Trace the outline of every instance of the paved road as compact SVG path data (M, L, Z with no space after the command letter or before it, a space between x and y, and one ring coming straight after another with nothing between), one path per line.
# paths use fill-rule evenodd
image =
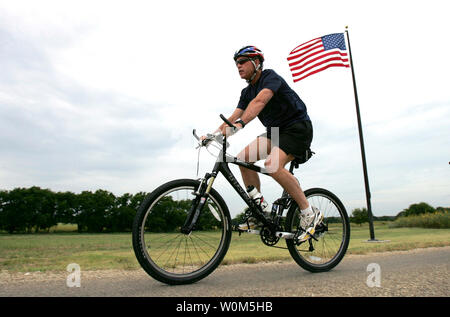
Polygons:
M450 293L450 247L410 250L408 251L379 253L361 256L348 256L333 270L325 273L313 274L303 270L294 261L256 264L246 264L222 266L205 279L192 285L176 286L167 286L152 279L141 270L129 271L113 271L81 272L80 287L69 287L65 284L69 272L53 273L10 274L6 272L0 273L0 296L89 296L178 297L238 297L281 296L285 297L330 296L433 296L448 297ZM374 277L377 270L373 269L372 263L377 263L380 274L379 279ZM375 286L379 281L379 287Z

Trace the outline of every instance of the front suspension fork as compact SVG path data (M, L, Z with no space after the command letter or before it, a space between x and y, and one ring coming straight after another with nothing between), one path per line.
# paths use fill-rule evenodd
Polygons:
M196 197L192 200L192 205L188 213L186 220L184 224L181 228L181 233L185 234L187 235L191 233L194 227L197 222L201 212L209 196L209 193L211 189L215 179L217 175L207 173L202 180L198 189L193 193Z

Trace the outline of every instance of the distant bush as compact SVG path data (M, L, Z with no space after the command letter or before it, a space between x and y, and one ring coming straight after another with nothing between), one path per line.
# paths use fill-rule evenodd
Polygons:
M417 215L403 216L398 217L395 221L390 224L390 227L396 228L397 227L416 227L425 228L442 229L446 229L450 228L450 212L447 210L441 212L425 213Z
M437 210L428 204L424 202L420 202L422 203L418 203L410 205L407 209L405 209L396 216L401 217L405 217L414 216L422 214L433 213Z
M364 223L369 221L369 219L368 212L366 208L357 208L352 211L352 214L349 221L360 225L361 227L362 223Z

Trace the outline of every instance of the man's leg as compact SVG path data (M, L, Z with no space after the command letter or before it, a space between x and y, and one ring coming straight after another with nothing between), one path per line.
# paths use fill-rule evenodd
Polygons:
M237 156L238 159L251 163L264 159L269 155L270 151L270 147L271 143L270 140L264 137L258 137L242 150ZM252 185L261 193L260 180L257 172L254 171L241 166L239 166L245 187ZM251 217L245 222L239 225L238 228L241 230L256 229L260 224L255 218Z
M267 169L273 171L270 175L284 188L297 203L301 211L300 216L300 223L305 231L298 237L299 241L305 241L311 237L309 236L314 234L316 226L323 220L323 215L321 211L314 207L310 206L299 184L293 175L286 169L283 167L288 163L295 158L291 155L287 155L284 151L279 148L274 146L265 163Z
M279 148L274 146L271 151L265 162L265 167L270 171L270 175L282 186L297 203L301 210L304 210L308 208L309 204L297 180L288 170L284 168L286 164L294 159L294 156L290 154L288 155L282 150Z
M253 163L262 159L264 159L269 155L271 143L270 140L264 137L258 137L242 150L237 156L238 159L248 162ZM260 181L258 173L254 171L241 166L239 166L245 187L252 185L260 192Z

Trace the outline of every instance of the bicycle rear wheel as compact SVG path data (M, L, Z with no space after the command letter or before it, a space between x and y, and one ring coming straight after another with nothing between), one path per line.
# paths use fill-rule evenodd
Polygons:
M194 193L200 185L199 181L188 179L180 179L163 184L147 196L137 212L133 225L133 246L136 257L143 268L150 276L164 283L171 284L186 284L195 282L207 276L220 264L228 249L231 238L231 221L228 209L222 197L212 188L204 207L192 232L185 234L181 233L181 229L193 204L199 203Z
M313 188L305 191L305 195L311 205L321 210L324 216L323 222L316 227L315 235L318 241L311 238L305 242L299 243L292 238L285 241L292 257L301 267L311 272L323 272L328 271L335 267L342 259L345 254L348 247L350 236L350 226L347 213L341 201L332 193L327 190L319 188ZM300 225L300 210L294 200L286 216L286 230L292 232L297 232Z

